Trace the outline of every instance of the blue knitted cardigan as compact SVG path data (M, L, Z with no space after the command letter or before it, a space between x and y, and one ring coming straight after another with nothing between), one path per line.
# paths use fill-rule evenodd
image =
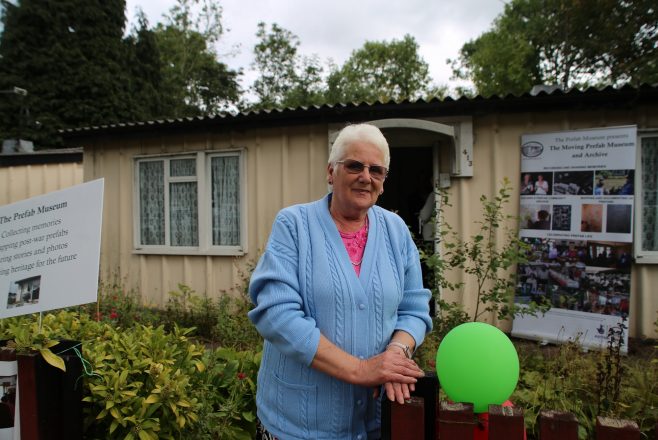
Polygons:
M328 439L332 440L377 438L381 424L380 401L372 398L372 389L346 383L309 367L317 350L321 333L339 347L357 357L366 359L383 351L395 330L405 330L420 345L432 326L428 304L431 292L423 287L418 251L403 220L395 214L376 206L368 210L369 230L360 276L356 275L338 231L329 212L330 193L321 200L284 209L278 213L266 248L251 278L249 291L256 308L249 312L249 317L265 340L263 356L258 378L257 401L258 417L267 430L282 440Z

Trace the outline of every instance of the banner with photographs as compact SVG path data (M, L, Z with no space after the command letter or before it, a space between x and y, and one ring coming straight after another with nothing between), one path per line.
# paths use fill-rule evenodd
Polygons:
M629 314L634 201L634 180L636 149L636 126L523 135L521 143L520 204L520 238L529 245L528 263L519 265L516 304L527 304L531 302L548 301L552 307L546 315L534 317L515 317L512 332L514 336L550 342L561 342L577 339L584 347L599 348L607 343L609 329L619 326ZM627 344L627 332L625 332L624 352Z

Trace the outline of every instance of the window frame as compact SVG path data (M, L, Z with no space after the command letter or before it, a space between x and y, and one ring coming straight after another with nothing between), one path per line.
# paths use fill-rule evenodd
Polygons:
M247 153L246 148L236 148L223 150L208 150L193 152L185 152L151 155L138 155L133 157L133 254L190 255L241 256L245 254L248 246L247 235L247 199L246 157ZM232 246L212 244L212 218L211 163L212 157L235 156L239 158L238 164L239 180L239 211L240 215L239 226L240 244ZM164 169L165 245L141 245L139 163L148 161L164 161ZM177 182L189 182L195 180L197 184L198 246L171 246L170 237L169 184ZM182 159L195 157L196 163L196 179L189 176L179 177L170 177L170 160Z
M642 177L643 173L642 164L642 140L646 138L658 138L658 128L648 129L638 130L635 180L634 184L635 188L635 209L634 232L634 259L636 264L658 264L658 250L652 251L643 250L642 246L643 230L643 223L642 218L643 204Z

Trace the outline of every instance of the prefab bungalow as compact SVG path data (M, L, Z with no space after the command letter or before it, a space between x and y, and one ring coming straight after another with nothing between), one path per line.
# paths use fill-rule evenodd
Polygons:
M468 237L476 231L481 195L494 196L504 177L513 181L516 199L507 207L511 215L518 215L521 186L521 135L622 126L637 126L636 199L634 209L635 224L630 299L630 336L657 337L654 325L658 303L655 287L658 283L658 248L656 198L658 159L658 86L645 86L565 91L538 89L529 94L392 103L350 104L132 123L66 130L62 133L68 146L84 148L84 181L105 178L105 188L101 254L101 275L104 280L115 279L140 292L149 303L163 304L180 283L213 298L243 282L243 269L256 260L266 242L277 211L286 206L318 199L328 191L326 169L330 146L338 130L348 123L369 122L381 127L391 146L390 174L379 204L400 214L417 231L419 211L433 181L449 190L452 206L446 207L444 219L460 234ZM468 282L462 292L444 292L446 299L461 301L468 310L475 306L474 288Z

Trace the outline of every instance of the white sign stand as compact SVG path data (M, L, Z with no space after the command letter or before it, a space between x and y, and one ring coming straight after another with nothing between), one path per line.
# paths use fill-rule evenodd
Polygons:
M69 188L0 207L0 318L40 312L93 302L97 299L104 180L100 179Z

